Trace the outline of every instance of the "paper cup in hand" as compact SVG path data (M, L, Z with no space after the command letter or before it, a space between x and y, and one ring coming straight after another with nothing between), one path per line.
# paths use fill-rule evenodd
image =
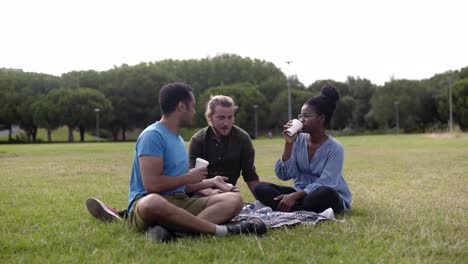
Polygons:
M201 158L198 158L196 159L195 168L203 168L208 166L209 164L209 162Z
M303 126L302 122L297 119L293 119L292 122L292 126L287 129L287 134L290 136L292 136L298 132Z

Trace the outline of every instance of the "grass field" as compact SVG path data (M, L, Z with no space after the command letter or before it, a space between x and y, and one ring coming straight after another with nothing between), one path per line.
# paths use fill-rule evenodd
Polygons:
M51 138L53 142L68 142L68 127L61 127L52 131ZM47 133L47 129L39 128L37 132L36 139L39 142L48 142ZM89 133L85 133L85 141L98 141L98 138L92 134L95 131L86 131ZM14 140L22 139L22 142L26 142L26 136L23 132L22 134L13 135L12 138ZM80 135L78 131L74 130L73 133L75 143L80 141ZM8 134L0 137L0 142L8 142ZM100 141L104 141L106 139L99 139Z
M0 145L0 263L110 263L192 263L204 262L233 263L462 263L468 263L468 134L459 134L455 136L435 135L394 135L338 137L345 147L344 175L353 194L352 210L341 217L346 223L324 223L317 226L301 226L271 230L263 237L246 236L185 238L174 243L162 244L147 242L145 237L132 231L123 223L105 224L94 219L86 212L85 199L90 196L96 197L118 208L127 207L128 182L133 152L133 143L109 143L14 145ZM257 169L262 180L280 183L274 176L273 165L282 152L283 139L263 139L255 141ZM245 201L253 201L245 184L240 184Z

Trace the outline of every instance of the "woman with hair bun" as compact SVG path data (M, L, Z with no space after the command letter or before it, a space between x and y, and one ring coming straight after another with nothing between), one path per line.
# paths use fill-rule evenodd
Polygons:
M292 120L287 123L283 132L285 143L282 157L275 163L275 171L279 179L286 181L292 179L294 183L293 187L280 186L272 183L262 182L256 185L254 192L257 199L274 210L281 211L292 211L305 210L319 213L331 207L336 214L350 209L351 201L351 194L347 184L342 175L342 170L344 158L344 153L342 144L332 137L326 134L326 128L329 124L339 98L339 93L333 85L325 85L321 90L321 94L310 98L305 102L298 117L303 125L302 130L290 136L286 130L292 126Z

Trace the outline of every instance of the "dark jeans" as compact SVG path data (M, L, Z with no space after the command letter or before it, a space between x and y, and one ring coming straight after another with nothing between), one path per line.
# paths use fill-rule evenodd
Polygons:
M297 201L291 211L297 211L304 210L319 213L329 208L333 209L335 213L339 213L343 211L343 201L335 189L323 186L307 194L304 198ZM257 199L274 210L277 210L279 202L273 199L282 194L289 194L297 191L293 187L280 186L275 184L264 182L260 182L255 187L254 192Z

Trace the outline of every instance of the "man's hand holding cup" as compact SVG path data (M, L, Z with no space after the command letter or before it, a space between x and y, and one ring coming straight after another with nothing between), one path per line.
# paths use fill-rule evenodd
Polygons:
M198 168L194 168L189 171L189 180L188 184L191 184L198 183L204 180L206 177L208 173L208 169L205 167L202 167Z
M190 170L189 175L190 173L189 183L192 184L194 183L198 183L205 179L208 173L208 171L207 167L209 164L209 162L203 159L199 158L196 159L195 167L194 168Z

